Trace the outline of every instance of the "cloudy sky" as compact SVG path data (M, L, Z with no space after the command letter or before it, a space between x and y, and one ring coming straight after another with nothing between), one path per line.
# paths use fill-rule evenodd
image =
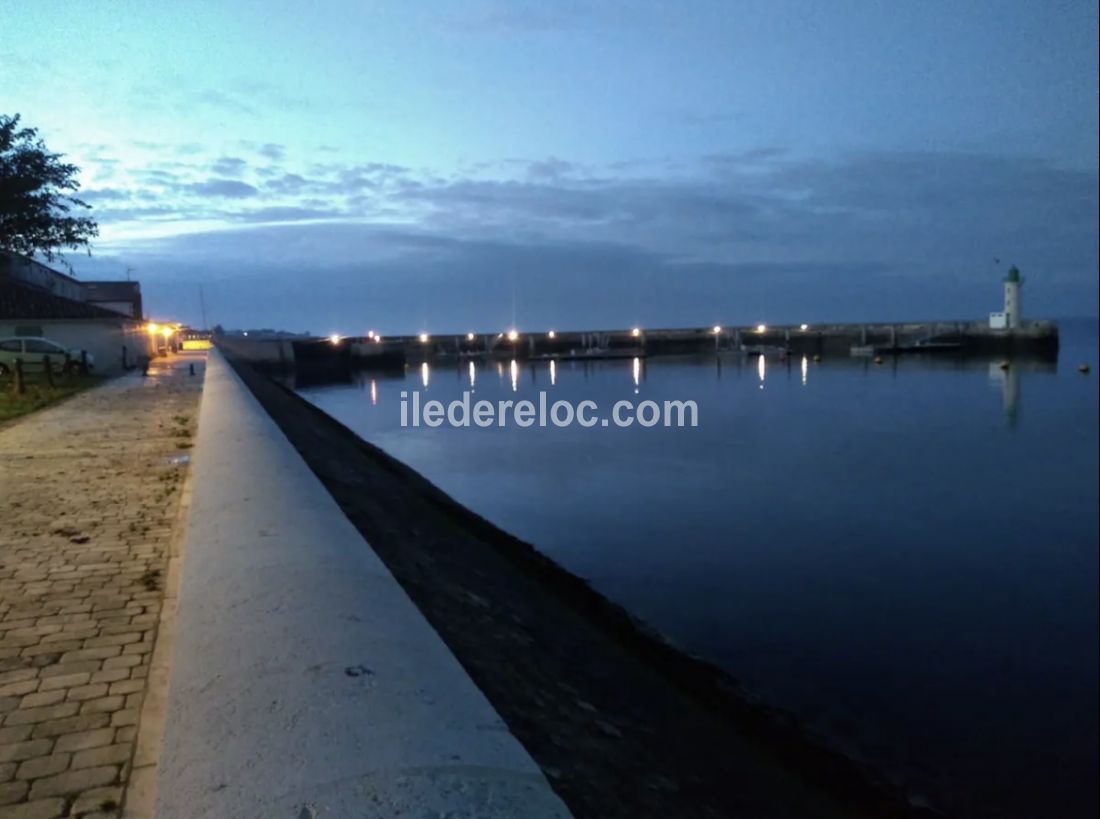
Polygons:
M1098 295L1098 154L1097 3L963 0L789 2L785 0L520 0L113 2L0 1L0 113L16 114L82 167L83 192L102 228L92 257L70 256L80 277L121 277L131 267L155 316L199 323L199 283L205 291L210 323L343 333L488 330L516 324L522 329L980 316L1000 304L998 279L1012 262L1026 274L1025 311L1045 315L1096 315Z

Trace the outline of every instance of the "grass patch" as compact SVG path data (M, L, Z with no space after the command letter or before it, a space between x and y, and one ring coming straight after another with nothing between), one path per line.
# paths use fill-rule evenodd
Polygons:
M51 387L43 381L27 381L25 394L20 395L15 392L12 378L8 376L0 378L0 424L44 408L78 392L103 382L102 377L73 375L55 377L55 384Z

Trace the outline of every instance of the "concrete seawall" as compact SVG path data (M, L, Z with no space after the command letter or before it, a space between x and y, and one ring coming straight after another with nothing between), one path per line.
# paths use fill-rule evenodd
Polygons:
M442 815L453 817L569 817L569 813L535 764L431 627L276 426L216 351L208 366L197 441L175 645L158 785L157 814L161 819L255 817L294 819Z

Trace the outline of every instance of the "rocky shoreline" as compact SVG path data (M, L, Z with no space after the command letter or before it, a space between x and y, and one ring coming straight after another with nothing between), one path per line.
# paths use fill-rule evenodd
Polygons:
M367 442L289 390L249 366L231 359L237 372L395 576L539 765L578 819L601 817L910 817L944 815L923 807L872 769L815 741L791 715L751 699L724 671L682 651L542 554L454 501L425 478Z

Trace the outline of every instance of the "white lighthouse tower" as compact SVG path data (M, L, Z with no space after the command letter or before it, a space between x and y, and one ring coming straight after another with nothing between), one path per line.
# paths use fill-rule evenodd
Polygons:
M1008 271L1004 279L1004 308L1005 324L1008 329L1013 330L1019 329L1022 323L1021 312L1021 292L1022 280L1019 269L1013 265Z

